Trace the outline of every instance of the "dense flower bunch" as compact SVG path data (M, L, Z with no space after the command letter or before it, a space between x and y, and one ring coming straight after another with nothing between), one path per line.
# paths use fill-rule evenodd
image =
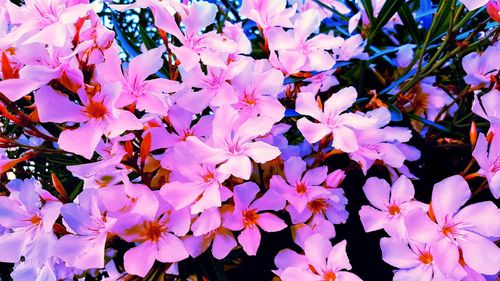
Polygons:
M217 260L236 260L236 255L258 256L263 238L284 230L293 242L275 256L274 274L282 280L354 281L362 279L350 271L349 240L336 239L336 227L349 219L343 181L356 170L366 177L375 166L386 175L368 178L362 188L371 206L364 205L358 213L366 233L382 229L391 237L381 238L382 260L396 268L393 280L487 280L500 272L500 250L494 242L500 238L500 211L493 201L468 203L472 196L488 188L497 200L500 195L500 80L499 1L440 1L434 18L414 16L407 1L329 1L243 0L241 5L194 1L138 0L132 3L90 2L83 0L26 0L22 2L0 1L0 107L1 116L0 137L0 262L13 264L9 275L15 280L117 280L135 275L153 280L208 277L183 267L182 263L207 254ZM415 139L442 134L430 142L468 144L470 163L460 175L444 176L435 184L429 205L416 200L411 163L420 159L421 151ZM151 26L139 26L140 42L127 36L117 19L132 21L133 12L146 13ZM388 87L379 88L343 75L355 72L353 65L361 65L358 71L370 73ZM442 43L423 40L419 26L437 34L442 24L448 29ZM405 30L420 45L400 43L395 37L403 25L417 28ZM381 33L397 46L384 51L374 46ZM444 79L439 70L451 68L460 85ZM466 23L481 14L487 19L467 32ZM444 122L465 122L477 118L465 126L446 126ZM468 181L475 182L483 178L481 185L471 191ZM471 132L468 138L459 127ZM380 70L388 65L391 73Z

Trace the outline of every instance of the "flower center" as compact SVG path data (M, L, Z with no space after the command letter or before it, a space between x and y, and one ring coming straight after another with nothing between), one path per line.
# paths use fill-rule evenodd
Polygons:
M141 236L145 239L151 241L158 242L159 239L166 230L167 229L165 225L157 221L148 221L143 223L142 227Z
M84 113L90 118L97 119L102 119L107 113L107 109L102 102L96 102L92 100L91 100L89 104L85 107Z
M30 222L35 226L37 226L41 224L42 222L42 218L37 214L33 215L30 219L26 220Z
M251 106L255 105L257 102L255 96L254 97L253 93L246 93L246 91L242 99L242 101L243 103L248 105Z
M301 182L300 182L296 184L296 189L297 193L302 194L306 193L307 191L307 187L305 183Z
M388 207L388 212L389 214L394 216L395 215L399 214L400 212L400 207L395 204L393 204Z
M433 259L432 255L428 252L425 252L421 253L419 257L418 256L419 261L423 263L424 264L430 264L433 260Z
M335 281L336 279L336 274L334 272L330 271L326 272L325 272L323 276L323 281Z
M443 225L442 231L443 235L444 235L448 237L449 237L454 234L455 234L455 230L453 226L454 225L445 225L444 227Z
M257 221L259 218L259 213L258 215L256 209L250 209L252 210L247 210L243 211L243 223L245 227L252 227L256 225Z
M325 199L321 198L320 198L309 202L308 205L309 209L315 214L323 213L328 207L328 204Z

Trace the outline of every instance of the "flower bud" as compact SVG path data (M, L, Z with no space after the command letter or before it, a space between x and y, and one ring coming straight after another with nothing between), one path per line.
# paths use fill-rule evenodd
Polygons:
M327 187L333 188L337 188L342 182L346 176L345 172L339 168L328 175L325 182L326 182Z
M486 6L488 14L490 15L493 20L500 23L500 0L489 0Z

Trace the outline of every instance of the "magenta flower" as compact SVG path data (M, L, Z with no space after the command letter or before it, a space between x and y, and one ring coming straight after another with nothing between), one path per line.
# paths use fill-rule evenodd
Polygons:
M431 252L436 262L437 266L445 276L449 277L459 264L459 260L463 259L464 263L472 269L480 273L490 275L497 274L500 270L500 249L490 239L500 237L500 226L499 221L500 211L492 201L482 202L469 205L460 210L460 207L464 205L471 196L471 192L467 183L461 176L452 176L436 184L433 191L431 204L433 220L421 209L415 209L405 216L405 223L409 239L425 243L434 243Z
M234 187L234 209L232 214L227 220L223 222L223 226L234 231L242 231L238 237L238 241L242 246L244 251L249 255L256 255L261 239L261 235L259 227L266 232L277 232L287 227L286 223L281 219L275 215L269 212L262 212L269 210L278 210L282 209L284 204L278 203L275 198L276 194L267 193L261 198L254 200L260 188L253 182L247 182Z
M211 163L215 164L222 163L218 168L221 173L233 175L246 180L249 179L252 171L252 165L249 158L258 163L264 163L273 159L280 155L280 149L262 141L252 141L258 137L266 134L271 130L273 123L268 118L260 117L245 120L240 118L237 111L227 106L219 108L216 112L212 126L212 134L206 143L195 137L188 137L186 141L187 146L194 157L203 163Z
M427 205L414 200L414 188L412 183L406 176L401 176L391 186L384 180L378 178L372 177L368 179L363 187L363 190L368 200L375 208L364 205L359 212L360 218L364 228L368 232L383 229L392 236L398 237L402 239L406 238L406 232L404 220L408 212L416 208L426 211L428 209Z
M467 74L464 78L465 82L473 86L477 86L486 87L490 85L491 79L499 70L498 62L497 60L500 55L500 47L494 46L490 46L481 54L474 52L469 54L464 57L462 61L462 65L464 69ZM483 0L486 5L487 0Z
M492 89L491 91L481 96L476 94L472 107L472 112L489 121L491 126L490 127L490 131L496 132L496 131L500 130L500 111L496 105L500 103L500 91L496 89Z
M246 0L242 2L240 13L244 16L252 20L258 24L261 28L266 29L277 26L288 27L292 27L291 17L295 15L296 11L295 5L290 8L286 8L287 2L286 0Z
M355 151L359 148L353 129L365 129L373 127L377 124L377 120L358 113L344 113L355 102L357 95L356 91L353 86L341 90L330 97L324 104L323 111L316 102L315 94L306 92L299 93L296 102L296 111L301 114L310 116L320 123L313 123L306 118L302 118L297 121L297 127L309 143L315 143L329 134L333 134L333 147L341 150L345 152L351 152Z
M345 270L350 270L351 266L346 253L346 241L344 240L333 246L330 241L319 234L314 234L305 241L304 248L305 255L300 255L288 249L283 250L279 252L275 259L275 264L280 268L276 272L283 281L298 281L302 280L321 281L332 281L336 280L357 281L361 280L358 276Z
M141 216L127 214L119 218L111 230L115 233L128 242L135 242L136 246L127 251L124 256L124 262L125 270L129 273L144 277L151 268L156 260L169 263L180 261L190 256L179 236L183 236L188 232L190 225L190 217L188 208L176 211L170 208L166 202L162 202L157 212L157 216L153 219L148 219Z
M306 171L306 164L300 157L291 157L286 161L284 166L286 181L280 175L275 175L271 178L270 187L275 189L275 191L288 201L298 212L302 212L306 207L309 201L316 197L327 194L330 192L321 186L327 176L327 167L320 167L312 169Z

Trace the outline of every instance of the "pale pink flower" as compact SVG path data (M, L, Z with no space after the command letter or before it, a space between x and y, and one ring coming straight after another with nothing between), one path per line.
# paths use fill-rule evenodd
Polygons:
M240 9L240 14L252 20L258 24L262 29L266 29L272 27L280 26L285 27L292 27L291 17L295 15L296 11L295 5L290 8L286 8L287 2L286 0L244 0Z
M238 112L232 108L227 107L221 107L216 111L212 127L212 135L205 143L195 137L188 137L186 141L187 146L194 157L203 163L211 163L215 164L222 163L217 169L224 174L230 174L245 179L249 179L252 171L252 166L250 158L258 163L264 163L273 159L281 154L278 148L262 141L252 141L258 137L267 134L272 128L273 122L266 117L260 117L243 120L239 117Z
M322 19L316 10L309 10L298 15L295 21L293 30L285 31L281 28L270 28L265 34L269 44L269 48L273 51L278 51L279 60L287 72L291 74L301 71L322 71L331 69L335 65L335 60L332 54L327 51L338 47L342 44L343 39L330 35L320 34L308 39L311 35L318 30Z
M162 44L162 46L146 51L131 60L126 71L122 75L121 66L121 61L117 55L113 53L108 55L105 63L97 65L96 70L99 77L106 82L110 83L118 81L122 82L122 90L116 104L118 108L132 104L136 104L137 109L155 114L166 115L168 105L166 102L164 93L172 93L182 89L182 85L176 81L160 78L146 80L149 76L154 74L163 67L163 62L162 55L166 49Z
M466 265L475 271L488 275L497 274L500 270L500 249L489 239L500 238L500 223L498 219L500 211L493 202L489 201L472 204L460 209L471 197L471 192L467 183L462 177L457 175L445 179L434 186L431 203L433 220L421 209L414 209L405 216L405 224L410 241L415 241L427 243L434 243L431 252L436 262L437 266L443 273L448 278L459 264L459 259L463 260Z
M427 205L414 200L414 195L415 191L412 182L404 176L400 176L391 187L385 180L373 177L369 178L363 187L363 190L368 200L375 208L370 206L364 205L359 212L360 218L364 228L368 232L383 229L392 236L398 237L402 239L406 238L406 231L404 223L404 219L411 210L418 208L427 211Z
M479 174L487 179L492 193L497 200L500 196L500 137L495 134L493 136L491 143L488 144L485 135L481 133L478 138L476 145L472 154L476 160L480 167Z
M58 143L61 149L81 155L88 159L92 157L97 146L103 135L109 138L117 137L127 130L137 130L142 128L141 122L129 111L116 108L116 102L121 89L120 81L102 86L102 91L97 93L91 97L84 92L81 96L83 107L69 100L67 96L53 89L49 86L45 86L35 93L35 99L39 116L41 122L54 122L58 123L67 122L76 122L81 124L78 128L65 130L60 134ZM55 106L61 109L56 111L52 110Z
M327 194L329 194L329 191L320 185L325 181L327 174L327 167L318 167L313 169L307 170L306 163L299 157L291 157L284 163L284 169L286 181L279 175L273 175L270 181L270 187L274 189L277 193L288 201L298 212L302 212L306 207L309 201L316 197Z
M462 66L467 74L464 78L465 82L472 86L481 87L488 87L491 82L491 77L495 76L500 69L498 65L498 59L500 56L500 47L496 46L489 46L482 54L475 52L466 55L462 60ZM485 4L488 0L483 0Z
M460 0L460 2L462 2L469 11L472 11L482 7L486 5L488 1L489 0Z
M393 281L404 281L411 280L428 281L451 280L461 280L467 274L461 267L457 267L450 277L451 278L446 278L438 268L436 264L435 258L432 253L433 244L428 244L416 242L412 242L408 245L407 241L397 238L382 238L380 241L380 246L382 250L382 259L389 264L400 269L395 271Z
M71 233L60 238L56 244L54 250L54 255L65 261L66 265L85 270L91 268L104 268L105 245L108 232L115 222L116 218L108 217L99 209L98 202L98 198L95 190L89 189L78 195L78 204L72 203L65 204L60 210L67 228Z
M377 124L377 120L363 115L365 114L344 112L356 101L357 93L353 86L341 90L330 97L324 104L323 111L318 105L315 98L315 94L307 92L303 92L298 94L296 102L296 111L301 114L311 116L320 123L313 123L306 118L302 118L297 121L297 127L309 143L316 143L329 134L333 134L333 147L341 150L345 152L351 152L356 151L359 147L353 129L365 129L373 127Z
M128 273L144 277L151 268L156 260L167 263L178 262L190 256L179 237L183 236L189 231L190 223L189 209L185 209L174 211L167 203L163 201L159 208L154 219L150 219L140 216L129 214L124 215L118 219L112 230L127 242L135 242L136 246L128 250L124 256L124 263L125 269Z
M281 219L270 212L263 212L270 210L278 210L282 209L284 204L277 203L275 193L267 193L262 197L256 200L255 198L260 188L253 182L247 182L234 187L234 210L231 216L223 222L223 226L234 231L242 231L238 237L238 241L242 246L244 251L249 255L256 255L261 239L261 234L259 228L266 232L277 232L287 227L286 223Z
M301 91L304 92L311 92L315 93L320 92L325 92L330 89L330 88L339 84L339 83L338 79L334 76L334 74L336 70L332 69L333 70L329 70L321 72L320 72L313 76L304 80L304 81L309 82L311 84L301 87Z
M283 281L300 281L304 280L319 281L343 280L348 281L362 281L358 276L350 272L346 271L352 269L346 253L346 246L347 242L344 240L333 246L329 240L319 234L314 234L304 242L304 255L300 255L293 251L286 249L279 252L275 259L275 263L280 269L276 272Z
M337 56L337 60L342 61L346 61L350 60L354 58L357 59L366 60L369 58L368 54L364 51L366 43L361 35L357 34L346 39L337 49L334 49L334 52Z

